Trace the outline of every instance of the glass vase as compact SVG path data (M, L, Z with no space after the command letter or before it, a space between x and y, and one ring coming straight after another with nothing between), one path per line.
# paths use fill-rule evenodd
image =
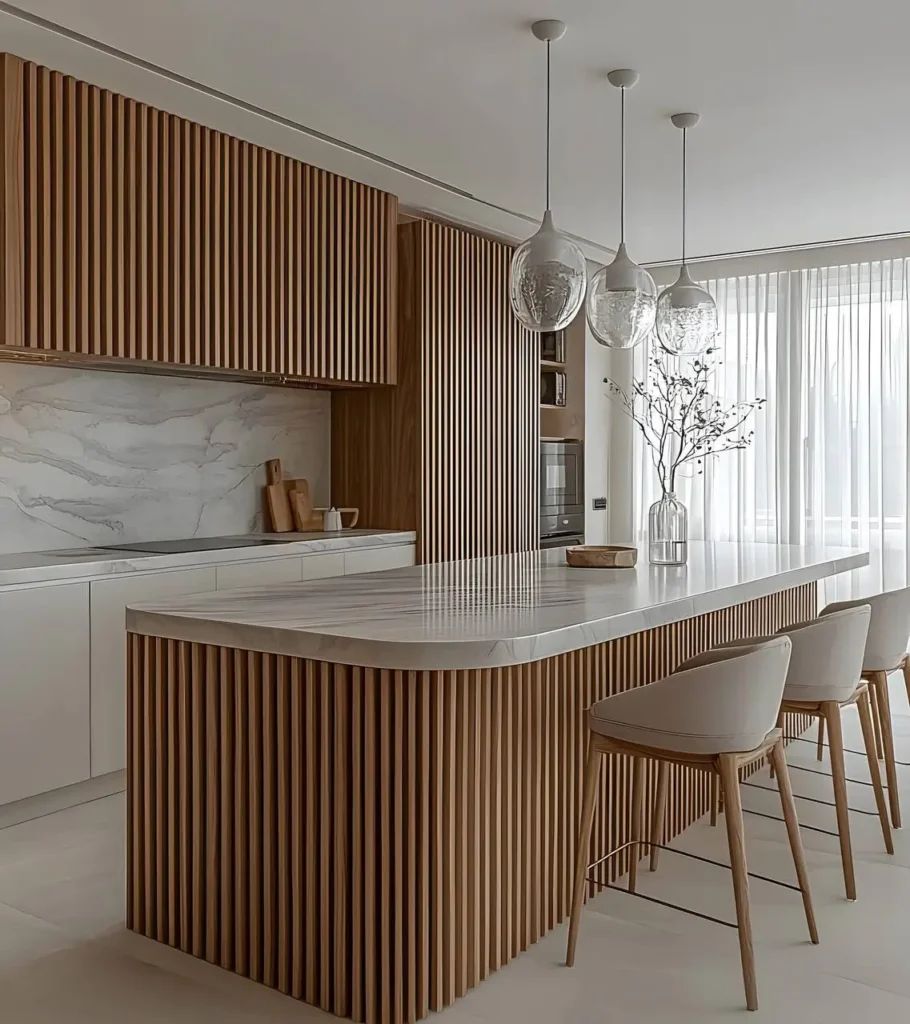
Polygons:
M678 565L685 564L687 560L687 510L672 492L665 492L660 499L650 506L648 521L649 547L649 561L654 564L665 565Z

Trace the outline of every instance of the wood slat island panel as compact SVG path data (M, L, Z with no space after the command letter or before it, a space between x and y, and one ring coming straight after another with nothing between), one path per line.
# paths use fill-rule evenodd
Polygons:
M684 659L728 639L768 633L816 614L815 583L540 661L506 667L452 671L400 671L341 665L130 633L128 644L128 927L343 1017L385 1024L414 1021L448 1005L566 918L569 908L585 749L584 710L597 699L664 676ZM628 839L629 765L605 758L590 860L596 859ZM709 809L706 777L681 768L672 778L667 818L670 835L676 835ZM627 856L614 859L614 872L626 871ZM796 718L790 728L801 731L808 723Z
M30 62L3 53L0 147L4 214L0 218L0 301L3 309L0 357L211 374L277 383L394 384L396 379L397 199L391 195Z

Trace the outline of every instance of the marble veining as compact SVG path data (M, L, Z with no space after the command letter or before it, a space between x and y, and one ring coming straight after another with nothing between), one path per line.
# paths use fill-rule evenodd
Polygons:
M312 532L260 535L283 540L281 544L252 548L236 547L166 554L106 551L90 548L0 555L0 587L72 580L89 580L106 576L248 561L262 562L268 559L373 548L412 545L416 542L416 533L412 531L389 531L358 529L347 529L339 532Z
M261 528L263 464L268 458L281 457L289 475L307 477L316 503L329 501L330 395L326 392L164 376L5 363L0 366L0 553L43 550L72 546L238 534Z
M413 567L336 579L253 588L173 599L164 604L144 604L128 611L127 628L139 633L312 658L339 663L398 669L446 669L495 667L534 661L726 607L867 565L868 552L851 549L758 544L692 542L687 567L654 567L643 558L634 570L569 569L561 549Z

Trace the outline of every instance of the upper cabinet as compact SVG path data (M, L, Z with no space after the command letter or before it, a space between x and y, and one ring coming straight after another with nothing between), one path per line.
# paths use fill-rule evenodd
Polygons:
M163 369L291 383L319 382L344 386L396 383L395 323L397 198L10 55L1 55L3 97L0 106L0 189L3 209L0 215L0 354L96 363L113 361L122 369L160 364Z

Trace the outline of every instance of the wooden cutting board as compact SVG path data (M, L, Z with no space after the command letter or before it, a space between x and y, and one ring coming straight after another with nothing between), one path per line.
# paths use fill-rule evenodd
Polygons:
M273 532L310 531L323 529L322 510L315 510L311 501L308 480L304 478L283 478L280 458L266 462L267 485L265 489L267 505Z
M265 489L266 499L272 531L277 533L288 532L294 530L294 522L287 490L283 483L268 484Z
M295 523L288 493L298 481L285 481L282 477L281 459L273 459L266 462L266 472L267 484L265 489L266 501L271 522L272 531L278 533L294 531Z

